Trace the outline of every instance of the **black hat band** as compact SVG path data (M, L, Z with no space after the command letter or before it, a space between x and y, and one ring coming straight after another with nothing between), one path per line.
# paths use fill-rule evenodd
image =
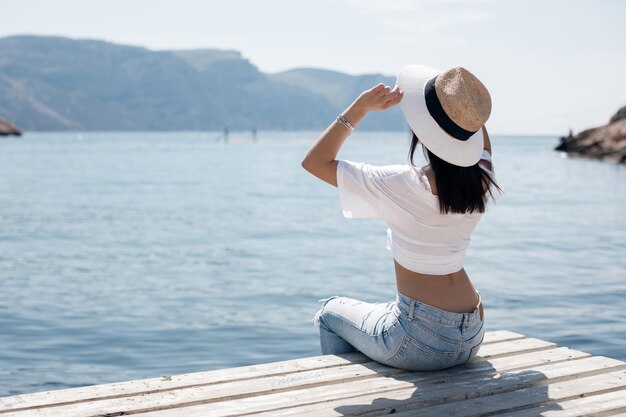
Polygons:
M425 86L424 93L426 106L430 114L440 127L451 136L459 140L463 141L467 140L478 131L468 131L459 126L451 119L449 117L444 110L437 96L435 89L435 83L437 76L436 76L428 81Z

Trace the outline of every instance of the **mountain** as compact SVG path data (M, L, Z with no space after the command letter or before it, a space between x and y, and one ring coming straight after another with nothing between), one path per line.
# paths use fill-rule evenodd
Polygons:
M324 128L362 91L380 82L393 86L396 78L377 74L354 76L338 72L305 68L270 74L262 72L237 51L211 49L158 51L95 40L78 40L60 37L26 36L0 37L0 115L26 130L220 130L227 126L230 130L257 129L295 130ZM404 130L407 126L398 107L382 112L372 113L359 125L359 129L382 130Z

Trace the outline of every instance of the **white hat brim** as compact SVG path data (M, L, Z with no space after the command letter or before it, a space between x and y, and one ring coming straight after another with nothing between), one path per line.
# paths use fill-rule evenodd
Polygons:
M426 105L424 90L426 82L442 72L434 68L421 65L408 65L398 73L397 84L404 93L399 105L411 129L428 150L449 163L459 166L472 166L480 160L484 144L482 129L480 129L465 141L458 140L443 130L430 114Z

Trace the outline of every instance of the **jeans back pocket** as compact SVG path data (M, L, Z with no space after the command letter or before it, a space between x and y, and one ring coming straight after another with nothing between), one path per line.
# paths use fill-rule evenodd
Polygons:
M438 350L426 345L413 337L409 335L405 335L401 344L396 352L386 363L391 366L404 369L415 371L440 370L452 366L454 361L458 354L456 351Z

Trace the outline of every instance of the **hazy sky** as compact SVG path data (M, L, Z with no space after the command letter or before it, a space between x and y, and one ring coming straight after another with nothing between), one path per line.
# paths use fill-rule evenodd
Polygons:
M216 48L237 50L263 71L276 72L297 67L317 67L356 74L378 72L395 76L402 66L413 63L424 64L443 69L460 64L478 76L492 93L493 111L487 126L494 133L533 133L564 134L571 128L577 131L603 123L621 106L626 104L626 1L615 0L575 1L403 0L317 0L313 1L263 0L194 1L124 0L91 1L79 0L0 0L0 36L19 34L61 35L76 38L94 38L158 49Z

